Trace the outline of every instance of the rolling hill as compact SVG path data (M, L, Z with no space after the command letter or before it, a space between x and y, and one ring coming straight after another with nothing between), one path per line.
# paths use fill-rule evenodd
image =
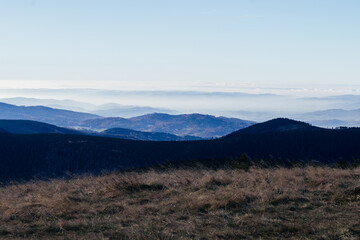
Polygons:
M297 132L306 131L315 131L326 130L321 128L313 126L307 123L299 121L289 119L285 118L279 118L271 120L270 120L260 124L256 124L248 127L244 129L241 129L228 135L229 136L231 137L240 135L245 134L262 134L269 133L284 132L299 131Z
M0 120L0 133L21 134L43 134L47 133L64 134L86 135L108 137L115 138L136 140L149 141L181 141L198 140L202 139L198 137L188 136L178 136L171 134L166 133L150 132L144 132L127 129L115 128L106 130L101 132L83 131L79 131L67 128L60 127L53 125L45 123L35 121L25 120Z
M0 119L25 120L30 120L48 123L63 126L78 126L79 122L87 119L99 118L99 116L97 115L85 113L77 112L66 110L52 108L41 106L18 106L4 103L0 103Z
M93 129L127 128L139 131L154 132L161 132L168 133L180 136L184 136L189 135L204 138L220 137L242 128L252 125L254 122L233 118L217 117L209 115L195 114L172 115L159 113L155 113L131 118L108 118L92 119L83 121L81 125L85 127L89 127Z

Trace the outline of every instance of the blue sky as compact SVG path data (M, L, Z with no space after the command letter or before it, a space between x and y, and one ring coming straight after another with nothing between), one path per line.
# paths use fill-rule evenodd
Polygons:
M128 1L116 0L0 0L0 87L72 87L150 89L212 90L217 91L226 88L240 91L244 87L321 86L325 87L339 85L352 87L360 84L360 1L356 0L219 0L134 0Z

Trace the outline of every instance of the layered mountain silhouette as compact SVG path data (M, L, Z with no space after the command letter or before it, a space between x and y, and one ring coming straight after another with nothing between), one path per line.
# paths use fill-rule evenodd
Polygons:
M134 106L122 105L114 103L110 103L98 106L93 110L90 112L92 113L106 117L133 117L141 115L150 114L156 112L166 113L170 113L172 114L177 112L175 111L170 109L162 108L157 108L146 106Z
M204 138L220 137L228 134L234 131L254 124L254 122L233 118L217 117L209 115L195 114L172 115L160 113L154 113L137 117L129 118L105 118L85 120L80 125L94 129L99 129L122 128L131 129L139 131L154 132L163 132L181 136L189 135Z
M64 134L88 135L126 139L148 141L179 141L202 140L198 137L188 136L178 136L171 134L166 133L148 132L144 132L127 129L115 128L106 130L101 132L97 132L79 131L71 129L60 127L53 125L45 123L35 121L25 120L0 120L0 133L23 134L43 134L47 133Z
M170 109L162 108L158 108L147 106L139 106L125 105L114 103L108 103L100 105L97 105L71 100L41 99L31 98L17 97L15 98L6 98L0 99L0 101L6 103L21 106L44 106L52 108L65 109L76 111L85 112L106 117L132 117L151 113L158 112L173 114L177 112Z
M103 118L97 115L92 114L59 109L41 106L18 106L4 103L0 103L0 119L17 120L29 120L43 122L65 127L84 127L96 130L106 130L112 128L120 128L146 132L159 132L182 136L191 136L203 138L208 138L221 137L234 131L254 124L254 122L234 118L218 117L209 115L195 114L172 115L161 113L154 113L136 117L128 118L112 117L114 118ZM190 139L187 137L184 139Z
M100 173L104 171L121 170L179 161L198 161L204 164L209 162L221 164L231 159L235 159L245 153L255 161L263 161L273 164L284 161L296 163L300 162L317 161L325 163L334 163L340 160L350 162L356 159L360 159L360 128L326 129L314 127L308 124L287 119L276 119L264 123L260 123L221 138L210 140L188 141L138 141L104 137L70 134L0 134L0 180L29 179L35 176L42 177L55 177L62 176L66 173ZM1 125L0 129L8 130Z
M327 109L329 110L318 111L300 114L295 115L293 116L297 118L311 123L318 126L328 127L351 126L359 126L360 124L360 109L347 110L343 109Z
M30 120L44 122L57 125L64 126L75 126L79 124L79 122L88 119L99 118L100 116L92 114L76 112L67 110L57 109L41 106L17 106L9 104L4 103L0 103L0 119L7 119Z

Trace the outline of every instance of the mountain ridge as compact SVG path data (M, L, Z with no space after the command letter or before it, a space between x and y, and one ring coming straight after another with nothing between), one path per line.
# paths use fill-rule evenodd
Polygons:
M233 118L219 117L195 113L193 114L185 114L173 115L162 113L154 113L130 118L103 118L86 120L81 122L81 126L96 129L123 128L132 129L137 131L158 132L163 132L185 137L187 135L205 138L221 137L234 131L254 124L254 122L250 121Z
M38 105L59 109L66 109L72 111L87 113L93 114L105 117L131 117L157 112L161 112L174 114L178 112L172 109L153 107L147 106L125 105L111 102L104 104L99 105L91 104L84 102L69 100L43 99L31 98L18 97L16 98L4 98L0 99L0 101L5 103L20 106L40 106Z
M53 108L42 106L18 106L10 104L0 102L0 119L25 120L30 120L48 123L57 125L66 126L71 126L78 125L78 122L88 119L99 118L100 116L92 114L60 109Z
M6 181L13 179L30 179L36 176L41 177L61 177L68 172L73 174L92 173L96 174L106 171L122 170L154 166L158 164L181 162L192 162L204 164L214 163L220 165L235 159L240 159L244 153L254 161L265 162L273 166L280 162L292 164L304 163L312 161L317 161L324 164L329 164L341 161L351 162L360 159L360 128L354 128L314 130L307 127L303 130L290 128L286 124L276 126L282 131L258 132L208 140L190 141L138 141L97 136L66 134L28 134L24 135L10 134L0 134L0 154L3 158L0 162L0 178Z
M232 133L226 136L232 137L244 134L257 134L274 133L278 132L301 131L316 131L323 130L323 128L313 126L308 123L300 121L290 119L286 118L277 118L262 123L258 123L243 129L241 129Z

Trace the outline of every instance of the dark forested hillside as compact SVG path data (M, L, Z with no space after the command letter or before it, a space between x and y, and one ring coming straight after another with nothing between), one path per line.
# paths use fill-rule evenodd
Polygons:
M253 125L249 127L242 129L239 130L228 135L229 137L232 136L237 136L245 134L260 134L271 133L282 132L299 131L297 132L306 131L316 131L325 130L325 129L313 126L307 123L299 121L289 119L285 118L279 118L271 120L270 120L263 123Z
M49 124L35 121L25 120L0 120L0 132L2 131L7 133L20 134L34 134L49 133L70 134L82 134L82 133L71 129L59 127L54 125Z
M0 133L9 133L5 130L0 128Z
M255 160L263 159L270 162L275 161L291 161L296 162L301 161L305 162L314 160L326 163L336 162L340 160L349 161L360 158L360 129L355 128L334 130L326 129L319 131L316 127L315 130L309 130L269 131L264 133L231 135L220 139L211 140L168 142L144 141L136 141L111 138L76 135L48 134L22 135L0 134L0 173L1 179L26 179L36 176L60 176L66 173L100 172L104 170L125 169L153 165L159 163L190 160L206 162L210 160L220 163L228 159L239 157L244 153Z

